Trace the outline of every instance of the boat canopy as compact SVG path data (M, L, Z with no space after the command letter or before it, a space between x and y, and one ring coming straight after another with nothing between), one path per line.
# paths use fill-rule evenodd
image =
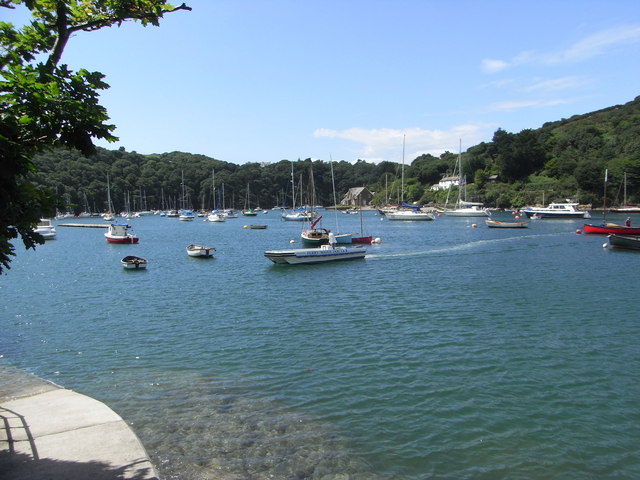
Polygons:
M403 201L401 204L402 207L416 209L420 209L421 207L420 205L408 204L407 203Z

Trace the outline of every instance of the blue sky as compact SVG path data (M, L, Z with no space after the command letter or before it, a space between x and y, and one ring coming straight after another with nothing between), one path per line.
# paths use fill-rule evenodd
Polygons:
M552 121L628 102L640 94L640 3L636 0L583 1L575 0L437 0L189 0L193 12L177 12L165 17L159 28L129 24L74 36L61 60L75 70L82 67L104 73L111 88L100 97L117 129L118 143L98 145L147 154L180 151L202 154L235 164L316 158L324 160L402 161L402 142L406 136L406 162L423 153L455 152L491 139L498 127L513 133ZM15 12L6 19L19 23L25 16Z

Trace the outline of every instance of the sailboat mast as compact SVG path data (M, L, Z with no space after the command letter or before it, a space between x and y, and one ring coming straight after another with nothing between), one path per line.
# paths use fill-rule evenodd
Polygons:
M405 153L405 146L406 134L403 134L403 142L402 159L401 180L401 204L404 203L404 175Z
M462 171L461 148L461 138L459 141L458 170L458 176L459 180L458 185L459 185L458 194L458 207L461 207L462 191L462 183L463 179L462 175ZM466 199L466 176L464 179L465 197L465 201Z
M111 202L110 188L110 184L109 175L107 172L107 186L108 200L108 204L107 208L109 213L113 213L112 206L111 207L112 200Z
M331 156L330 157L330 166L332 182L333 193L334 209L335 218L336 226L336 231L338 232L340 231L338 226L337 203L335 184L334 173L333 168L333 164Z
M291 163L291 176L292 196L292 210L295 210L296 200L295 182L294 179L294 166L292 161Z
M603 202L603 223L606 223L606 199L607 191L608 173L608 169L605 169L604 185Z
M215 172L213 168L212 171L212 210L216 210L216 206L215 187Z

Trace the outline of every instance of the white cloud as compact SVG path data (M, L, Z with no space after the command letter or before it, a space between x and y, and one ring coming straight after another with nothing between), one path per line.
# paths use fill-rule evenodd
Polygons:
M343 130L335 130L323 128L314 131L314 136L318 137L337 138L347 140L360 145L352 149L357 158L377 163L384 160L398 162L402 161L403 136L406 136L405 145L406 145L405 160L409 162L422 154L440 155L446 151L458 151L460 139L462 139L463 145L474 145L484 140L493 126L486 124L465 124L456 126L448 130L427 130L415 127L403 130L393 129L367 129L355 127Z
M510 111L519 110L527 108L536 108L547 107L572 103L574 101L567 99L539 100L534 99L530 100L513 100L494 103L488 108L493 111Z
M582 61L605 53L609 49L616 46L640 42L640 25L630 25L601 31L587 37L577 42L567 49L558 53L549 55L547 59L548 63L558 63Z
M528 92L546 92L570 89L574 89L583 87L591 82L591 80L585 77L573 76L564 77L553 79L543 80L539 80L529 86L524 88L523 91Z
M629 25L609 29L594 33L578 41L566 49L552 52L523 51L508 61L495 59L483 59L481 63L481 70L487 73L497 73L513 66L534 64L545 65L554 65L584 61L599 55L607 53L610 49L618 46L632 44L640 42L640 25Z
M481 67L484 72L489 73L496 73L500 71L504 70L509 67L509 63L505 61L492 59L483 59Z

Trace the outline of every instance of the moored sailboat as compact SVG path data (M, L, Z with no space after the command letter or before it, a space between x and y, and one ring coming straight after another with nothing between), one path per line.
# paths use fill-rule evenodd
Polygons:
M466 178L462 176L461 140L460 142L457 171L458 169L458 199L455 207L449 209L445 208L444 212L446 216L459 217L490 217L490 212L488 209L484 208L482 203L476 202L469 202L465 200L462 200L462 189L464 184L466 198Z
M585 233L596 234L611 234L634 235L640 235L640 228L632 227L630 223L630 219L627 220L628 224L626 225L621 225L609 222L606 221L606 201L607 193L608 173L608 169L605 169L604 181L603 206L603 223L598 225L590 224L584 224L583 229Z

